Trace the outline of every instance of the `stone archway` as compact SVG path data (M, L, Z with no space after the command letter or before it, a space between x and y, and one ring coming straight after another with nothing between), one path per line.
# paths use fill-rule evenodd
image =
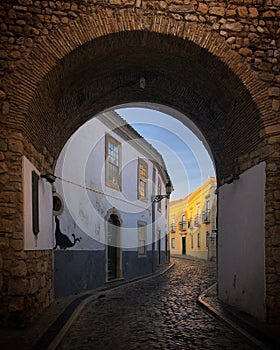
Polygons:
M219 184L231 174L239 174L262 161L266 161L266 190L268 194L266 204L266 230L267 234L266 249L267 276L273 273L278 279L274 264L280 247L276 244L272 245L272 239L276 239L276 213L271 209L277 200L272 194L279 164L274 164L279 141L269 134L277 133L277 113L272 110L266 87L257 77L255 73L239 54L230 49L224 39L211 30L208 24L200 24L158 15L142 16L140 10L136 15L133 9L116 11L114 17L102 8L87 16L82 16L65 28L61 28L43 37L29 52L25 61L20 63L7 78L4 83L8 98L4 104L3 123L5 140L9 140L9 148L5 159L7 171L17 170L18 174L14 181L19 187L14 206L18 212L17 226L4 217L8 232L17 232L17 240L22 241L23 218L20 168L22 154L36 165L40 172L52 171L57 157L65 142L76 129L96 113L115 105L132 102L147 102L164 104L175 109L188 116L202 132L211 148L215 160ZM18 262L17 254L22 248L19 243L19 249L11 249L11 255L4 253L4 261L13 261L16 272L11 277L7 272L4 277L3 297L6 301L4 310L25 312L32 301L42 299L38 290L31 291L28 285L40 276L40 271L31 272L31 266L43 257L47 262L51 262L51 252L24 252L23 264ZM277 293L277 283L267 279L267 312L270 320L277 319ZM40 311L52 300L51 279L47 291L47 301L40 300L37 310L27 311L28 319ZM20 292L11 287L15 281L23 283ZM11 247L13 243L7 235L3 248ZM142 77L145 81L144 89L139 85ZM5 192L12 192L9 186L5 183ZM16 270L19 265L24 265L20 273Z

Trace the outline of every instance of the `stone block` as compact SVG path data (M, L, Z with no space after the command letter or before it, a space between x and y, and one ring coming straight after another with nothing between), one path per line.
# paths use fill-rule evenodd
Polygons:
M272 102L272 110L275 111L279 111L280 109L280 100L273 99Z
M24 246L23 242L23 238L22 240L17 240L13 239L12 241L11 239L10 245L14 250L19 251L23 250Z
M23 311L24 309L24 297L13 297L9 304L9 310L10 312L14 312Z
M248 48L240 48L239 51L240 54L245 57L251 56L252 52L252 50Z
M7 115L9 113L10 105L8 101L4 101L4 102L2 106L2 111L3 115Z
M19 260L17 261L13 261L11 268L11 276L16 277L25 277L27 274L27 269L25 261Z
M19 295L24 295L28 293L28 281L25 279L11 279L9 280L8 289L8 294L12 296Z
M243 6L239 7L237 7L237 12L240 17L246 17L248 16L248 12L247 7Z
M30 294L35 294L39 289L39 283L37 278L31 278L30 282L29 291Z
M13 220L3 219L0 222L0 232L5 232L10 233L14 231L14 222Z
M237 32L241 32L243 28L243 25L239 22L236 22L232 23L226 23L222 25L221 29L233 31Z
M273 11L266 11L261 15L265 18L268 18L275 17L275 12Z
M173 4L169 6L169 10L170 12L181 13L194 13L195 11L194 5L173 5Z
M197 12L204 13L202 14L207 14L208 12L209 7L208 6L207 4L199 2L197 10Z
M280 95L280 89L279 87L273 86L274 87L270 87L268 90L268 92L269 96L274 97L279 97Z
M253 18L258 17L259 14L257 8L254 7L250 7L249 10L249 17Z
M215 7L210 7L209 9L209 13L210 15L214 15L222 17L225 15L225 8L223 7L217 7L213 6Z
M23 144L21 140L10 139L8 142L8 149L13 152L22 153L23 151Z
M6 93L2 90L0 90L0 99L5 99L6 97Z

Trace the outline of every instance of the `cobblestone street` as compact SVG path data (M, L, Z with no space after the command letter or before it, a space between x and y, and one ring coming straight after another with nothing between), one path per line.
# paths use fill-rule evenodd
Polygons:
M202 309L197 302L197 296L215 281L215 263L181 259L173 259L175 265L165 274L149 279L126 285L108 292L86 306L69 330L58 349L98 349L103 350L110 349L200 349L256 349L255 345L248 343Z

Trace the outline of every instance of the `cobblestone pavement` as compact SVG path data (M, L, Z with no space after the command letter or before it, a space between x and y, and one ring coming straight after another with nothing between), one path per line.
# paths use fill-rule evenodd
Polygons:
M153 278L126 285L116 290L109 291L102 297L88 304L71 327L57 349L84 349L111 350L124 349L128 350L137 349L226 349L230 350L243 349L257 349L255 345L248 342L234 333L219 321L211 316L199 306L196 300L198 295L215 281L215 267L214 263L182 259L174 259L175 266L164 274Z

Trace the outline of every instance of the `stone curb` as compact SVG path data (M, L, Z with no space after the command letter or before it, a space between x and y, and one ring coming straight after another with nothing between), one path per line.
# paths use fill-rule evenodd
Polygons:
M217 287L217 283L215 283L212 285L201 294L199 295L197 300L200 305L213 316L221 320L222 322L244 338L255 344L260 349L267 350L276 349L275 345L269 346L259 339L256 338L249 330L253 330L253 334L259 332L251 326L247 324L247 323L231 313L230 311L226 310L218 311L214 306L209 304L205 299L208 293L215 289Z
M146 275L132 279L133 280L123 281L116 285L113 285L94 290L92 293L86 293L79 296L69 305L66 306L64 310L51 325L41 336L32 347L32 350L35 350L44 348L48 350L55 350L58 346L69 329L75 320L85 307L90 303L105 295L112 290L118 289L123 287L129 284L132 284L159 276L165 273L169 270L174 266L174 262L163 269L159 271ZM67 317L67 321L63 325L57 333L57 330L53 330L55 324L62 315L66 312L68 307L74 303L77 302L79 303L71 309L73 309ZM48 334L53 335L54 331L56 334L51 341L52 342L47 342ZM79 302L80 298L82 300Z

